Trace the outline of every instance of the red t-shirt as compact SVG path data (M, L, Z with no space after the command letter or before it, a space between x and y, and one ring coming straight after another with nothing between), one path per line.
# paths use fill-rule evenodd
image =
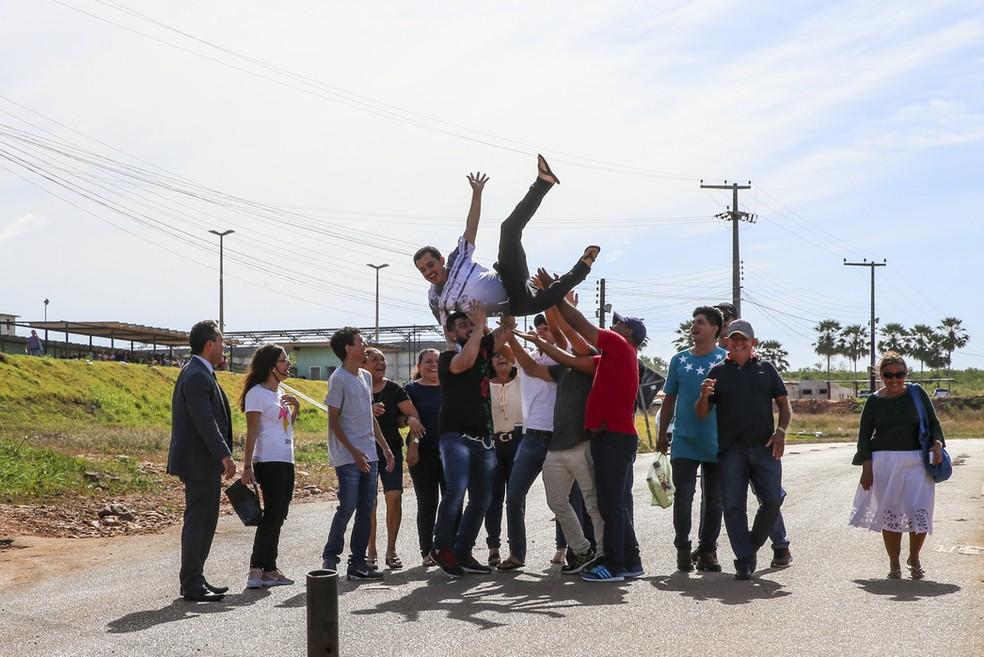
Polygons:
M604 428L609 431L637 435L634 420L634 413L639 384L639 374L636 349L622 336L608 329L599 329L597 346L601 352L601 356L596 356L596 369L592 388L587 400L585 415L585 427L592 431Z

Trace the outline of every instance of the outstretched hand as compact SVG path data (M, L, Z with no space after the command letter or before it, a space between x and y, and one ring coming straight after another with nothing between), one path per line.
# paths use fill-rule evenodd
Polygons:
M483 190L485 184L489 179L487 175L480 172L477 172L468 174L467 178L473 191L480 192Z
M578 295L575 291L571 290L565 296L566 301L573 307L577 309L579 299Z
M484 303L476 299L472 299L469 304L469 307L466 313L468 317L472 322L475 330L483 331L486 324L486 311Z
M547 272L548 271L541 267L537 269L536 279L538 283L538 287L541 289L547 289L556 279L556 277Z

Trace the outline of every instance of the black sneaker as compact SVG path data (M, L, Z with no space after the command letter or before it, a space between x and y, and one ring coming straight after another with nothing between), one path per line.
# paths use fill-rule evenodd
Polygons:
M566 563L562 566L561 571L564 574L576 574L581 572L585 569L589 569L595 565L599 561L594 549L589 548L586 552L579 554L575 554L569 557Z
M689 546L685 547L677 547L677 556L676 560L677 564L677 570L681 572L689 572L693 570L693 560Z
M430 555L434 562L448 575L452 577L463 577L464 571L455 557L453 551L449 548L443 548L441 549L432 549Z
M465 573L482 574L488 574L492 572L492 568L479 562L472 556L471 551L465 555L458 557L457 561L460 565L460 567Z
M791 565L793 558L788 548L782 548L780 549L774 549L774 557L770 565L774 568L785 568Z
M699 551L696 561L696 570L704 572L721 572L722 568L718 560L715 549L710 551Z
M380 581L384 579L383 573L377 570L373 570L366 562L359 563L350 563L347 569L347 579L350 581Z
M736 571L734 576L736 580L751 580L755 568L751 565L740 565L736 559L735 561L735 567Z

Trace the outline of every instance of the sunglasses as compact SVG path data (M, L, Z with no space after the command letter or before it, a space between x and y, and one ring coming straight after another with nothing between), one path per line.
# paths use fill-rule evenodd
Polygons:
M904 379L907 375L907 371L903 371L891 372L886 371L881 373L881 377L883 380L898 379Z

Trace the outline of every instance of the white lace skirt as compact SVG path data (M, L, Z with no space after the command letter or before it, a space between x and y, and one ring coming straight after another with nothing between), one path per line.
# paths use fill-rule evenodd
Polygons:
M932 523L935 495L935 484L923 465L921 450L911 451L876 451L872 453L873 486L865 492L859 485L855 496L849 524L874 531L932 533Z

